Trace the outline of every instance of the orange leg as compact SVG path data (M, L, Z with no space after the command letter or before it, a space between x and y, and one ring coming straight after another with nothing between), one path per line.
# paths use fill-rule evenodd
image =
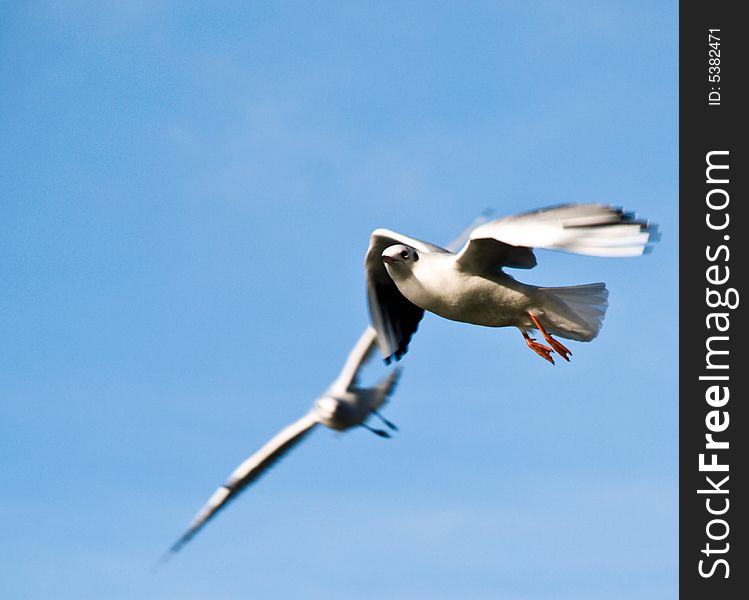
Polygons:
M557 353L561 355L565 360L569 362L568 355L572 355L571 351L558 341L554 339L548 331L543 327L538 318L534 315L529 313L531 319L536 327L541 333L545 339Z
M552 356L551 355L553 349L549 347L537 342L525 331L521 331L522 334L529 348L530 348L540 356L551 363L551 364L555 364Z

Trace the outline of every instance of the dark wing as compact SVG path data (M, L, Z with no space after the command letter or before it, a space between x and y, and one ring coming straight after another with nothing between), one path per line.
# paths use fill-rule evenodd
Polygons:
M456 257L456 265L468 272L481 273L503 267L518 268L532 268L537 264L532 248L544 248L594 256L614 257L639 256L645 251L649 241L655 241L656 227L619 208L595 204L566 204L511 216L489 222L473 230L468 242Z
M414 247L417 251L447 253L448 251L437 246L384 229L377 229L372 233L365 261L368 291L368 304L372 324L377 334L377 341L387 364L394 358L398 360L406 353L409 342L423 316L424 310L411 302L403 296L387 272L381 258L382 252L392 245L403 244Z

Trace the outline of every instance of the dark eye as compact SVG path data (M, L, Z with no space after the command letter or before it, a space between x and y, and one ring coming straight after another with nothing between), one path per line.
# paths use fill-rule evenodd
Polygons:
M404 259L407 259L409 255L408 251L407 250L403 250L400 252L400 256Z

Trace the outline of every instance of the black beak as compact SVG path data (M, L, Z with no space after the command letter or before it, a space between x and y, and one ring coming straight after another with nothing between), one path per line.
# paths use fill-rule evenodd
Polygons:
M393 264L397 261L395 259L390 256L386 255L383 255L382 257L382 261L387 264Z

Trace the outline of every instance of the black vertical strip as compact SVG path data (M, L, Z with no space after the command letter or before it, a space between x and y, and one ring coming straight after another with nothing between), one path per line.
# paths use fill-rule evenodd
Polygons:
M749 435L746 352L742 351L749 340L744 314L749 303L747 249L749 233L746 211L748 169L746 158L749 100L746 93L749 68L746 49L749 39L745 22L739 13L740 2L705 1L680 3L680 474L680 599L749 599L749 537L746 530Z

